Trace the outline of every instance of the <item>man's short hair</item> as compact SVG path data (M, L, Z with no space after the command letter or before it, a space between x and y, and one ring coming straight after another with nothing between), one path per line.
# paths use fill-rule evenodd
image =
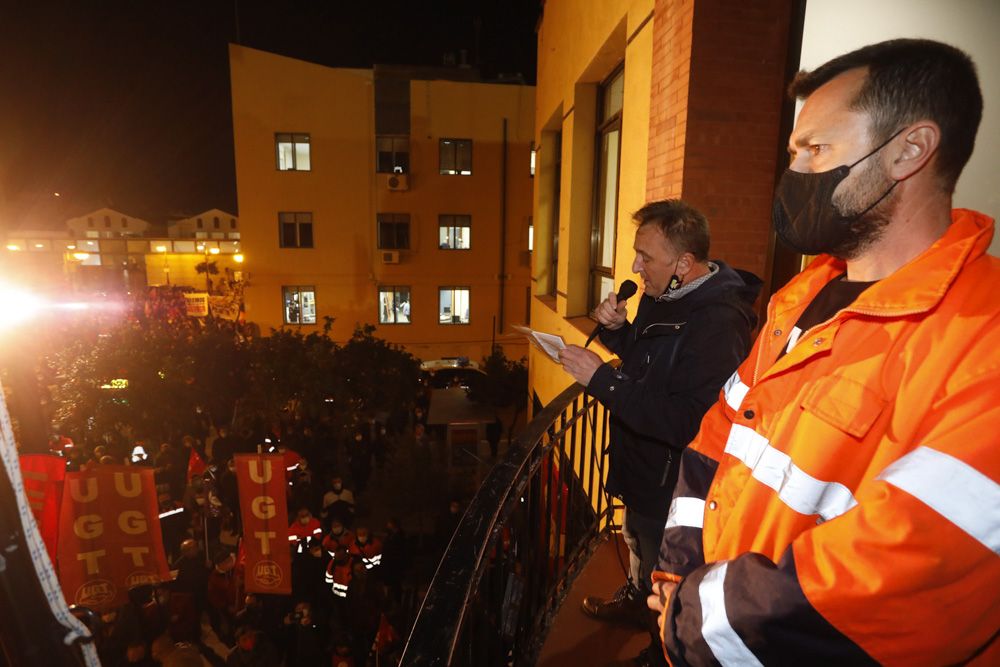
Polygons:
M945 189L951 193L960 174L972 154L982 114L983 100L974 63L966 53L952 46L927 39L896 39L867 46L833 59L810 72L800 71L789 86L789 95L794 98L804 98L840 74L856 68L867 68L867 78L851 104L852 109L865 112L872 116L872 144L882 143L907 124L924 119L933 120L941 129L941 140L938 149L937 172Z
M668 199L648 203L633 214L633 219L640 228L648 224L656 224L678 251L691 253L699 263L707 261L710 247L709 223L701 212L679 199Z

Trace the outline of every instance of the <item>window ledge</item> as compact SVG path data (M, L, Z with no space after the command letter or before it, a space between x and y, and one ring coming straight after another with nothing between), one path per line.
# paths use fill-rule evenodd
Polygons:
M566 320L569 324L585 336L589 336L593 331L594 327L598 324L596 320L586 315L570 317L566 318Z
M541 303L549 308L554 312L556 311L556 296L549 294L543 295L535 295L535 298Z

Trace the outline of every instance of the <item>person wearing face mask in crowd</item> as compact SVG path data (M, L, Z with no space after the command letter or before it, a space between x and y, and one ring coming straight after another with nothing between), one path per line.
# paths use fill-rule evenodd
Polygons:
M623 501L626 508L622 531L630 553L630 570L622 587L609 598L586 597L582 611L601 620L633 623L651 631L655 628L645 602L650 590L650 575L656 563L680 454L696 433L703 414L716 399L720 388L748 353L756 320L752 306L762 284L754 275L732 269L720 260L709 260L710 239L707 219L698 211L679 199L651 202L633 215L638 227L635 234L633 271L643 279L643 290L633 322L626 318L626 302L612 293L596 308L595 317L603 328L600 341L623 361L617 370L590 350L570 345L559 354L565 370L611 411L611 426L607 491ZM637 661L662 664L657 650L645 652Z
M806 664L810 663L914 665L999 664L1000 591L1000 457L996 456L1000 420L1000 260L987 254L995 222L983 214L952 207L952 192L971 154L982 112L982 96L973 62L962 50L930 40L899 39L866 46L795 77L789 93L805 100L788 143L792 164L779 183L772 212L776 233L795 250L819 256L770 300L767 321L750 355L730 380L683 457L650 605L659 612L662 644L673 664Z
M343 480L340 476L336 476L331 479L330 484L322 499L322 515L325 521L329 523L336 519L349 526L353 519L355 511L355 498L352 490L344 486Z
M323 535L322 527L318 519L314 518L308 508L303 507L298 510L295 520L290 525L288 529L288 540L289 544L292 548L293 554L302 554L307 551L308 543L311 538L321 539Z

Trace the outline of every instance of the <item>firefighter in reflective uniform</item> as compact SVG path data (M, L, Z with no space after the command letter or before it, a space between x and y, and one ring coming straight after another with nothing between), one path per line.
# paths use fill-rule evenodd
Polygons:
M348 549L349 545L354 543L355 537L353 533L345 528L340 520L334 519L331 525L331 530L323 540L323 546L332 558L328 565L325 579L326 583L331 585L332 591L337 598L345 598L350 580L350 571L351 557Z
M370 571L377 567L381 564L382 550L382 546L381 541L377 538L372 537L368 528L363 526L359 526L356 531L355 541L348 546L352 559L356 562L361 562L364 566L366 570Z

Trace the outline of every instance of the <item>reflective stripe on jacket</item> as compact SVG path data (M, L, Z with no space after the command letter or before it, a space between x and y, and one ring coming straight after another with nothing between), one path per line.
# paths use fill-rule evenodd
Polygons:
M931 248L864 292L853 304L804 334L788 355L778 358L797 319L822 286L844 272L844 263L823 255L770 300L767 323L748 357L724 388L682 459L680 477L669 511L657 578L683 577L661 621L664 644L672 664L778 664L822 660L837 664L937 665L997 659L1000 624L1000 342L1000 260L987 255L994 221L973 211L954 210L952 227Z

